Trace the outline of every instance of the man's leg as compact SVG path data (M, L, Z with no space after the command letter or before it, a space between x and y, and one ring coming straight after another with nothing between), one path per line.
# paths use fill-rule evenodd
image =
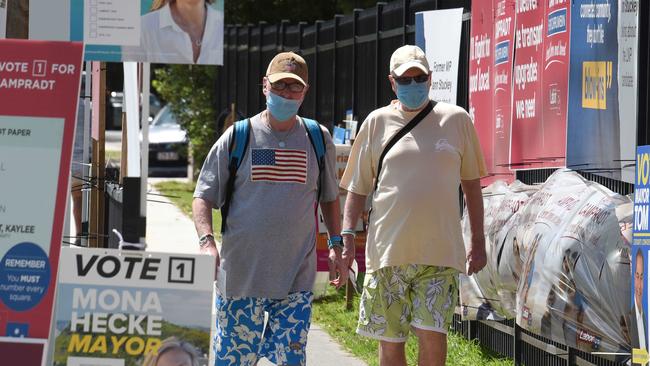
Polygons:
M380 366L407 366L405 352L405 342L399 342L379 341L379 352Z
M447 349L447 332L453 318L458 292L458 286L457 281L458 271L449 268L423 265L416 265L417 272L413 279L413 309L411 326L419 341L418 364L422 366L445 366Z
M359 319L357 333L367 337L379 340L379 357L381 366L405 366L406 362L404 346L408 336L412 305L407 280L409 270L407 266L395 266L393 267L385 267L371 273L367 272L363 291L360 302Z
M447 347L447 334L420 329L414 327L413 330L418 338L419 351L418 352L418 366L445 366Z
M306 291L290 293L287 298L280 300L270 300L270 305L265 309L270 313L261 350L260 357L265 357L278 366L306 366L307 335L310 327L311 317L311 307L314 293Z
M240 298L224 298L217 294L216 301L216 331L214 336L215 340L215 366L256 366L260 351L262 332L264 325L264 299L248 297Z

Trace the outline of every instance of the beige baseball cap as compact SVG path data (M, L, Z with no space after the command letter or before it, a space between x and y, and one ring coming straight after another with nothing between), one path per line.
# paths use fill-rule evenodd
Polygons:
M269 80L272 83L285 78L289 78L294 79L306 86L308 79L308 69L305 60L300 56L292 52L283 52L276 55L271 61L267 69L266 76Z
M394 51L390 60L390 72L395 76L399 77L410 68L418 68L428 75L430 72L429 65L423 50L416 46L412 45L405 45Z

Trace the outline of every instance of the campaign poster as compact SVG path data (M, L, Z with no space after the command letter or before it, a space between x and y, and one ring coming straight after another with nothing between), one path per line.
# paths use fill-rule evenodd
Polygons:
M469 114L473 121L485 159L489 176L481 180L481 185L487 185L499 178L495 171L494 150L494 142L492 137L494 133L494 124L492 118L493 100L492 76L494 72L493 51L494 45L493 41L494 31L493 6L492 1L473 1L471 11L470 49L469 72Z
M431 88L429 94L430 99L455 105L457 101L458 68L462 23L463 8L439 10L416 13L416 44L424 51L431 70Z
M317 240L316 246L317 252L317 271L322 272L329 272L329 250L327 244L328 235L327 230L321 210L319 205L318 210L318 230L319 234ZM355 241L355 256L358 263L360 272L365 272L365 243L364 220L360 217L355 228L357 235ZM347 165L351 149L351 145L342 145L336 144L336 173L337 183L339 183ZM347 194L347 190L339 188L339 202L340 206L341 220L343 219L343 211Z
M633 243L631 257L632 276L631 285L631 305L628 320L628 327L631 339L633 358L633 363L644 365L648 362L648 343L650 339L648 309L648 292L650 284L648 273L650 238L650 146L639 146L636 150L634 205Z
M639 12L639 0L625 0L620 2L618 25L618 92L620 131L619 139L620 153L620 163L613 166L621 165L621 180L630 183L634 183L635 171L634 159L636 142L638 87Z
M0 188L0 313L0 354L8 356L2 362L11 365L39 365L46 346L50 327L58 264L68 193L68 185L82 64L83 48L81 43L61 42L31 42L23 40L0 40Z
M9 0L0 0L0 39L2 39L6 37L7 12L7 1Z
M204 0L188 2L185 7L178 6L177 2L166 0L30 0L29 38L35 40L48 40L83 41L86 46L85 61L110 61L114 62L129 61L176 64L198 64L223 65L224 0Z
M571 41L569 99L569 113L567 131L567 167L587 171L615 179L621 179L620 160L620 130L618 86L618 39L617 34L618 2L609 0L577 0L572 2L571 15Z
M210 331L212 324L212 313L214 277L214 259L206 255L197 255L122 251L110 249L83 249L62 248L60 278L56 306L54 338L52 342L53 366L101 365L106 366L135 366L154 364L146 362L155 356L159 348L171 342L185 342L200 364L207 364L210 352Z
M493 125L492 142L492 165L488 168L495 179L503 180L509 183L514 180L514 173L510 168L510 133L512 113L512 90L513 86L512 79L514 48L514 34L516 23L515 12L516 0L494 0L494 63L493 86L493 104L491 120Z
M543 64L544 65L541 77L542 87L542 108L539 123L543 134L537 138L541 140L540 158L544 162L543 167L563 167L566 163L566 137L568 102L568 93L570 45L570 21L571 5L569 0L555 0L547 2L544 19L545 24L544 31Z
M552 166L557 166L555 162L548 160L547 145L558 143L558 141L545 141L546 132L542 114L542 76L543 68L545 13L545 2L535 1L517 1L516 12L515 49L515 56L513 70L514 87L513 94L513 112L511 132L511 165L513 169L534 169Z

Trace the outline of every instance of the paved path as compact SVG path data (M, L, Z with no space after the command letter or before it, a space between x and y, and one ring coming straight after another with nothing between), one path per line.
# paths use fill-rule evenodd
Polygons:
M166 203L148 201L147 206L147 243L149 251L193 253L198 253L197 235L192 221L165 197L153 195L149 195L149 200L161 201ZM365 366L365 363L353 357L342 349L323 329L313 323L308 337L307 366ZM273 365L264 358L258 365L263 366ZM160 180L160 178L150 179L150 184Z

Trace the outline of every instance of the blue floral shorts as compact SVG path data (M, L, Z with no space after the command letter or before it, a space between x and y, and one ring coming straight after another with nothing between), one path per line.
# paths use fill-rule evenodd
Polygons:
M297 292L289 294L286 299L274 299L245 297L223 298L217 294L216 301L216 313L217 311L215 342L216 366L254 366L259 358L265 357L277 365L306 365L306 345L311 316L312 292ZM265 312L268 312L268 321L265 327Z

